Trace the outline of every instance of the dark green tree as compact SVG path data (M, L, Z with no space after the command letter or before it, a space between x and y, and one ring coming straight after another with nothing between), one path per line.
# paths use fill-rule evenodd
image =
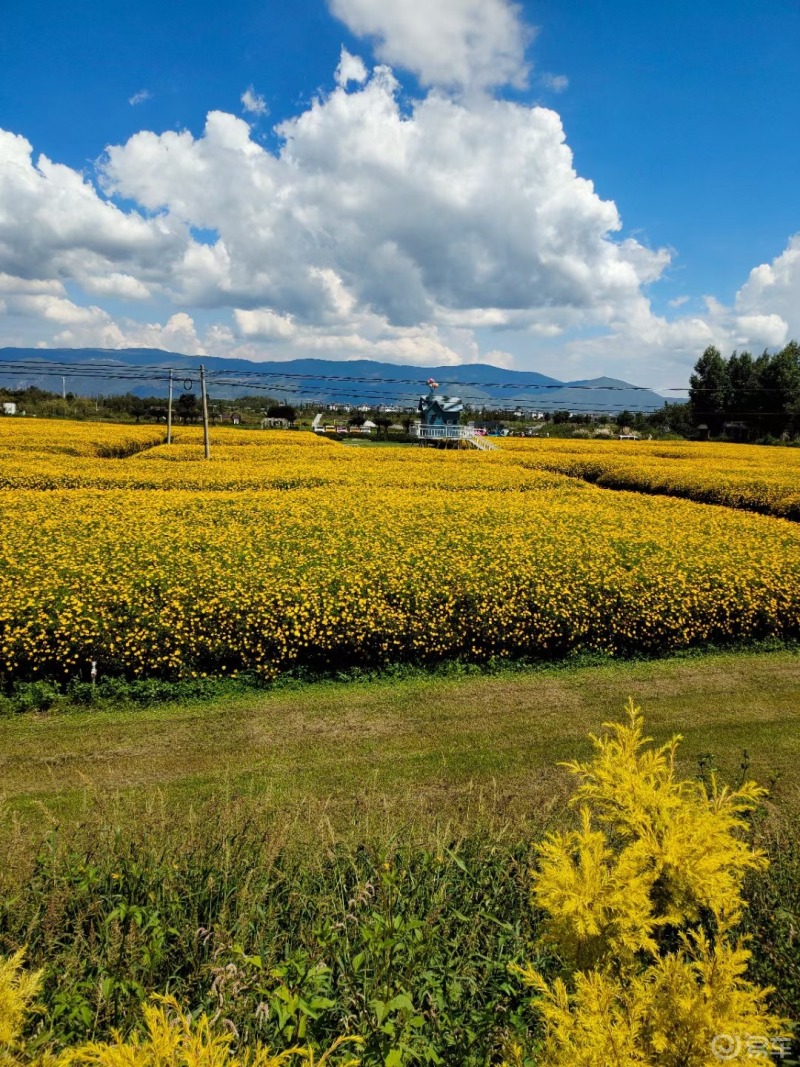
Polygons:
M730 414L738 416L752 415L756 408L759 383L759 374L754 360L750 352L746 351L739 353L735 351L728 361L728 376L731 396L729 406Z
M392 420L384 415L380 414L375 416L374 421L381 432L384 438L388 438L388 430Z
M176 409L179 418L185 424L198 418L200 414L199 406L196 395L192 393L184 392L180 394L177 402Z
M690 405L686 402L680 403L669 403L664 405L664 409L666 416L666 422L665 429L683 436L689 436L692 428Z
M731 388L727 362L716 347L709 345L697 362L690 380L689 401L692 412L692 419L695 426L706 425L711 435L719 435L729 414L731 395Z
M786 432L796 432L800 402L800 344L793 340L772 357L764 367L760 376L766 411L763 417L763 427L766 433L776 437Z

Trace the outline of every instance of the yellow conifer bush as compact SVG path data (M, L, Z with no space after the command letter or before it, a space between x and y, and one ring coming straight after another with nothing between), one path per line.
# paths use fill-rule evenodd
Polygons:
M572 803L580 809L578 828L551 834L539 845L540 863L533 876L533 899L545 914L545 938L563 962L566 973L549 984L533 966L521 970L522 978L537 992L536 1004L545 1028L539 1062L544 1067L633 1067L710 1067L721 1062L746 1063L779 1046L785 1023L770 1014L766 1001L769 990L757 988L745 978L750 951L734 931L743 911L742 882L747 869L763 869L765 856L744 841L745 817L765 792L750 781L737 789L676 778L675 760L679 736L657 748L644 735L640 709L628 701L627 722L605 724L606 734L591 737L595 751L592 760L565 764L579 781ZM510 1053L511 1062L522 1062L519 1048Z
M23 951L21 950L5 960L0 957L0 1066L5 1067L18 1062L18 1057L21 1051L21 1032L32 1003L39 989L41 978L40 973L22 971Z

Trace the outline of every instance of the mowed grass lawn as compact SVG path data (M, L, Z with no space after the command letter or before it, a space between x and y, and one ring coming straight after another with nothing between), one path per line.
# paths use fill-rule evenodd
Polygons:
M423 677L402 681L323 683L282 691L253 692L224 702L49 714L28 713L0 720L0 767L2 796L12 809L73 816L86 801L121 795L135 803L158 795L182 808L221 793L272 799L278 807L307 803L327 811L332 821L347 824L355 812L380 809L394 821L416 812L443 818L461 817L486 805L511 815L560 804L566 794L568 777L556 762L589 754L588 732L620 713L629 694L643 707L649 732L660 742L678 731L685 739L680 751L682 772L696 774L703 759L731 783L739 779L746 749L749 776L772 788L772 802L787 812L800 811L800 655L791 651L719 654L603 666L562 668L453 679Z

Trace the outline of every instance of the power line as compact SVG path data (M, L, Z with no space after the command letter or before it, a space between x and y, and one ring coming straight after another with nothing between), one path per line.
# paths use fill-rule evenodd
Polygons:
M185 380L199 379L199 368L172 368L158 365L127 366L115 360L95 360L87 364L53 360L22 359L0 362L0 374L23 373L42 377L67 376L83 378L135 381L167 381L171 371L177 382L183 376ZM418 387L423 384L420 378L399 378L376 375L310 374L286 371L234 370L220 369L206 371L206 381L237 387L256 387L254 383L239 379L266 378L292 382L327 382L368 384L380 386L413 385ZM443 379L443 383L450 388L515 389L525 393L533 390L556 391L563 389L592 392L659 392L654 388L629 384L619 385L601 385L570 383L534 383L499 381L490 382ZM781 387L755 386L750 391L782 393ZM718 388L697 386L690 389L694 393L714 393ZM689 387L663 387L661 392L690 392ZM288 391L288 386L280 391Z
M560 403L567 404L563 398L552 397L545 403L537 403L534 399L522 398L512 401L505 401L501 398L479 397L471 401L467 398L465 402L467 406L511 410L515 409L539 411ZM361 392L354 403L358 403L366 398L397 403L409 402L415 408L420 394L408 394ZM247 388L267 392L273 395L278 392L289 394L289 398L296 398L305 403L303 394L308 394L313 397L319 396L319 390L295 387L283 389L273 386L263 386L252 383ZM591 413L597 409L589 403L573 403L568 405L570 411ZM335 396L343 392L347 398L354 395L349 391L331 389L325 391L325 396ZM623 403L615 404L606 404L606 410L626 410L629 406ZM352 402L340 399L332 402L353 406ZM638 408L637 410L661 411L660 407L646 409ZM228 385L233 384L218 380L215 384ZM370 403L370 408L379 405Z
M418 392L408 393L362 391L357 394L342 387L323 389L308 388L298 385L262 385L254 382L242 383L217 378L212 384L224 387L244 389L267 393L273 399L295 400L300 403L319 404L337 403L351 407L367 401L370 408L392 404L414 409L420 396ZM539 400L523 397L505 401L501 398L489 396L466 398L467 406L510 411L515 409L534 411L550 408L568 410L578 413L593 413L597 406L589 403L568 403L567 398L560 398L556 395ZM156 379L148 375L123 375L102 373L82 376L94 381L114 380L127 382L144 381L150 382L161 381L168 383L168 377ZM628 410L628 403L605 403L603 410L610 412ZM195 381L187 376L184 380L185 391L189 391ZM41 373L40 377L62 377L57 371ZM641 413L659 411L660 407L637 408ZM0 375L10 376L11 372L0 371ZM15 377L21 372L14 372Z
M421 384L419 378L411 379L391 378L375 376L319 375L296 374L273 371L239 371L229 372L218 370L210 373L215 374L227 374L238 378L251 377L277 377L281 379L296 380L351 382L370 384L408 384L417 385ZM566 383L483 382L479 381L462 381L450 379L442 381L449 387L518 389L522 390L535 389L558 389L567 388L579 390L613 391L617 390L654 391L647 387L630 385L618 386L602 385L604 386Z
M35 372L43 376L52 372L62 375L66 369L75 377L100 377L107 374L133 380L166 380L170 369L161 365L137 366L126 367L115 361L94 361L90 364L79 364L63 361L30 359L26 360L0 361L0 368L4 367L24 369L27 373ZM206 372L208 382L220 378L276 378L289 381L338 382L384 385L413 385L418 387L424 384L420 378L400 378L369 375L306 374L278 371L230 371L221 369ZM634 385L594 385L590 384L462 381L449 379L443 383L449 387L517 389L521 391L569 389L587 391L632 391L657 392L654 388ZM171 368L178 379L182 375L199 377L199 368ZM670 387L664 391L686 391L686 387ZM225 384L247 384L242 381Z
M352 406L368 401L370 407L396 405L414 408L421 394L419 379L384 378L377 376L284 373L276 371L217 371L206 375L209 384L236 389L244 389L267 393L274 399L295 399L301 403L335 403ZM115 361L95 361L90 364L78 364L55 360L20 359L0 363L0 377L60 378L71 377L81 380L135 383L168 384L171 377L189 392L200 375L199 369L187 368L176 370L162 366L124 366ZM515 389L522 393L536 389L548 392L539 398L519 396L504 402L502 397L487 395L464 398L467 407L500 410L539 411L543 409L566 410L576 414L597 413L597 407L587 401L569 403L569 398L557 394L562 390L603 393L651 391L645 387L622 385L553 385L548 383L474 382L447 381L447 387ZM627 410L629 405L607 401L602 410L609 415ZM345 388L350 383L384 386L382 390L354 390ZM640 414L653 414L661 407L636 407ZM391 387L410 383L418 387L415 391L398 390ZM265 384L251 379L279 379Z

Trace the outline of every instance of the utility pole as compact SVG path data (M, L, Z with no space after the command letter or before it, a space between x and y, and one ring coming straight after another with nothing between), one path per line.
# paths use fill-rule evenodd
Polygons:
M170 368L169 373L168 398L167 425L167 443L168 445L172 443L172 415L173 393L173 372Z
M203 432L205 459L209 460L210 454L207 396L206 391L205 370L203 364L200 367L200 377L202 401L203 427Z

